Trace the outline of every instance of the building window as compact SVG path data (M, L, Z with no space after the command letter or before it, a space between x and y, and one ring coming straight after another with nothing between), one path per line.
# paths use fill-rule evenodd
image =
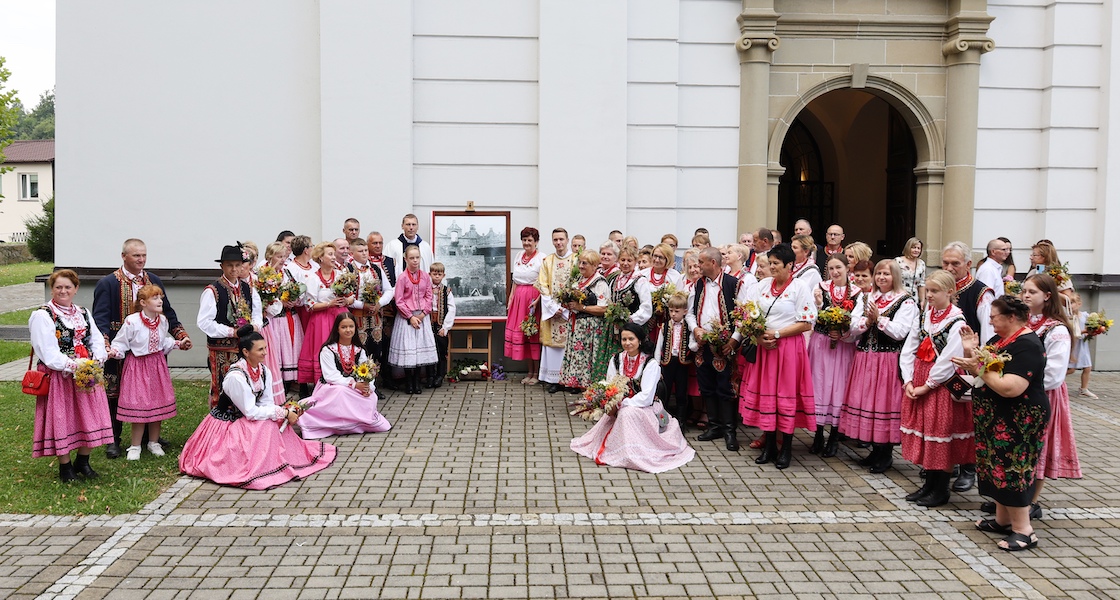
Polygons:
M39 200L39 193L38 174L19 174L20 189L19 200Z

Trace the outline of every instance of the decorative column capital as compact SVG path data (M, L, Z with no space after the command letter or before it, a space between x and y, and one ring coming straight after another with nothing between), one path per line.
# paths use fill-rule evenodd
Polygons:
M989 52L995 49L994 41L986 36L990 23L995 18L982 11L962 11L950 17L946 23L946 29L947 41L943 44L942 51L945 56L949 56L966 53L973 49L981 54Z
M735 45L740 52L746 52L754 48L764 48L772 52L777 50L780 45L780 40L776 33L777 21L780 15L771 9L760 9L746 8L736 19L740 29L740 36Z

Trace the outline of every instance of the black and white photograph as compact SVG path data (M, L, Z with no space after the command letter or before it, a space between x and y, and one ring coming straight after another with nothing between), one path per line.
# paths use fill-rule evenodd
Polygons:
M467 319L486 320L505 320L510 273L509 227L510 215L509 211L434 211L433 216L433 251L435 259L446 266L446 281L456 299L458 315Z

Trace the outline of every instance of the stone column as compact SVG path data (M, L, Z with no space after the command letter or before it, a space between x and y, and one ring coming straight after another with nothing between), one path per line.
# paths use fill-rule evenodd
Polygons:
M736 44L740 58L740 106L737 232L741 233L761 226L774 227L776 219L776 209L768 210L769 203L768 194L769 82L772 54L779 47L780 41L775 32L779 15L773 10L773 0L743 0L744 9L737 19L742 33Z
M956 0L950 3L950 15L946 29L948 39L942 49L946 59L946 142L941 239L943 243L958 240L974 246L973 226L977 140L980 55L994 49L994 42L985 36L992 18L983 10L986 3L967 0Z
M945 168L938 166L932 166L928 163L918 164L914 171L916 178L916 209L915 230L917 237L924 241L923 258L930 265L940 265L940 250L949 241L956 238L943 237L942 225L943 203L943 190L945 178ZM971 211L968 222L971 223Z

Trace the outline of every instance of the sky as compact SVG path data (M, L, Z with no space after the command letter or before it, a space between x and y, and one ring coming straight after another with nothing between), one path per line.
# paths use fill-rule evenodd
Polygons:
M55 0L0 0L0 56L6 58L5 68L12 72L4 88L18 90L18 97L28 111L36 105L42 93L55 86Z

